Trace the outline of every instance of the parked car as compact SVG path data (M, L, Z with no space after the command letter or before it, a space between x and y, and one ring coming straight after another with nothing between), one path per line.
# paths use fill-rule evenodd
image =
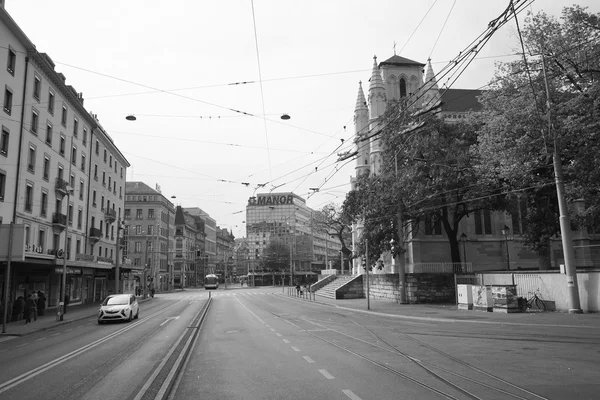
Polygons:
M109 295L103 302L100 307L98 317L98 325L108 321L130 321L135 318L135 319L139 318L139 305L135 295L131 294L116 294L112 295Z

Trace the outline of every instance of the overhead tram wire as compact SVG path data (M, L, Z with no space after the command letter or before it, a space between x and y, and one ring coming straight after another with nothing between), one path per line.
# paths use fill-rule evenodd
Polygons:
M423 17L419 23L413 31L405 43L402 47L399 52L402 53L402 52L406 46L410 41L420 26L433 8L437 2L439 0L435 0Z
M443 24L437 37L431 50L428 58L430 59L433 52L441 35L442 34L444 29L453 9L456 4L456 0L454 0L454 1Z
M464 56L462 50L457 57L441 70L441 76L444 76L453 71L455 72L449 77L456 75L450 85L446 86L444 94L455 81L459 78L482 48L491 38L494 33L511 19L511 15L519 13L534 0L519 0L519 4L516 9L512 2L500 15L489 23L487 29L468 45L466 54ZM376 135L380 134L386 127L400 118L413 105L424 95L424 93L412 100L412 103L406 106L403 110L399 110L396 116L389 119L383 127L378 127L378 130L372 135L359 139L361 141L365 141ZM459 72L457 75L454 67L460 65ZM467 57L473 53L469 61ZM389 162L388 168L392 165ZM436 74L437 79L440 74ZM449 70L443 73L447 69Z
M269 175L272 180L271 157L269 147L269 140L266 122L266 113L265 108L264 93L262 81L262 77L260 57L256 25L255 11L254 6L254 0L250 0L251 4L252 16L253 23L254 37L256 52L258 71L260 87L261 102L265 137L265 140L267 148L267 156L269 167Z

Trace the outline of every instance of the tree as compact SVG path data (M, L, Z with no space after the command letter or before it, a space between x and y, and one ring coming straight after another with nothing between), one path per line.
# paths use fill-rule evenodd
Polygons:
M359 245L359 254L365 254L365 240L369 240L369 259L375 261L385 251L393 250L395 255L404 252L402 245L423 228L427 234L444 232L448 240L452 262L461 262L458 240L459 221L475 212L503 209L505 205L501 193L501 186L497 179L481 180L472 148L477 144L476 121L467 120L459 124L448 124L436 117L428 115L418 120L402 111L402 104L390 104L382 122L381 140L383 144L383 168L377 176L365 175L357 178L357 190L347 196L344 210L355 219L364 219L364 230ZM400 239L398 235L400 219L403 225L400 230L408 234ZM411 124L417 128L407 129Z
M556 192L554 186L552 157L556 145L564 168L567 200L584 199L586 207L579 217L574 220L576 224L592 226L600 220L600 139L597 134L600 122L600 87L598 83L600 76L600 31L599 16L586 12L584 8L575 6L563 9L562 23L543 13L530 15L523 30L524 47L528 53L527 64L522 60L499 65L495 79L490 88L481 98L484 110L478 117L482 124L478 134L478 153L482 175L503 181L507 191L524 197L527 205L524 221L523 231L526 245L542 256L548 256L550 238L560 233ZM550 105L548 109L545 76L548 82ZM548 113L551 117L549 126Z
M289 246L284 243L280 241L272 241L266 248L263 253L262 261L264 270L274 272L285 270L289 268L290 260L290 253Z
M336 237L340 240L343 254L347 257L352 256L352 251L348 246L351 242L351 220L348 215L343 213L342 206L332 203L328 203L323 208L313 215L313 219L315 226L323 232Z

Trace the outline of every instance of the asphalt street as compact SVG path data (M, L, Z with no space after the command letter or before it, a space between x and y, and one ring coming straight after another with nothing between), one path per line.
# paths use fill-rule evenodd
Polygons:
M60 323L51 315L28 325L7 324L7 336L0 336L0 399L156 399L392 399L596 399L599 391L600 316L596 314L574 315L555 313L533 314L501 314L459 310L450 306L408 306L372 300L368 311L365 300L337 301L317 297L315 301L291 296L282 288L237 288L207 292L203 288L163 294L140 304L140 319L132 322L97 325L95 315L97 307L74 307ZM209 306L203 318L204 306Z

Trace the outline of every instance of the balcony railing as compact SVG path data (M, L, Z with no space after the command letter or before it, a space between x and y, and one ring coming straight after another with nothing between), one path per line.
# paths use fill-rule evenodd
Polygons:
M104 213L104 218L106 222L111 223L115 221L116 219L116 211L112 209L106 209Z
M98 241L102 236L100 229L92 227L89 232L89 239L94 243Z
M55 191L57 195L57 196L61 197L61 198L67 194L68 190L68 181L65 180L61 178L56 178L55 183Z
M52 222L53 226L54 226L61 229L62 230L66 228L67 222L67 215L60 213L54 212L52 216Z

